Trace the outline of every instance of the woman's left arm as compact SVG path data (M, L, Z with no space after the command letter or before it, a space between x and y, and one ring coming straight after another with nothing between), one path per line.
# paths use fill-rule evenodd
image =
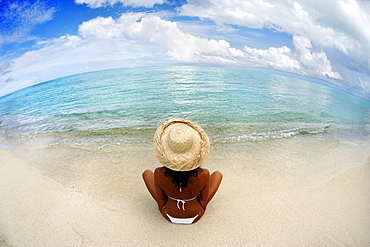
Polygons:
M157 194L158 202L159 209L161 209L166 203L168 199L168 198L165 193L165 191L161 188L160 183L160 179L163 174L157 169L156 169L154 174L154 178L155 188Z

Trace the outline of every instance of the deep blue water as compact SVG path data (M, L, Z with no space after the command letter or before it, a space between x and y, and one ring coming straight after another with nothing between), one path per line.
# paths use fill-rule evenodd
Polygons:
M141 67L99 71L65 77L24 89L0 98L0 125L1 141L11 142L16 145L22 145L43 139L41 146L62 145L91 148L118 147L123 144L150 143L154 131L161 122L174 117L187 118L200 124L208 133L212 143L222 143L271 140L279 138L291 138L298 135L317 135L328 134L366 138L370 136L370 103L338 91L310 82L268 73L231 68L179 66L171 67Z

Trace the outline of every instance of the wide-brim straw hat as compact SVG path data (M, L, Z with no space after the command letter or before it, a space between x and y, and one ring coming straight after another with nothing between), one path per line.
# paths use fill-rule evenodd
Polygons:
M167 121L160 125L156 131L153 140L154 153L159 162L164 166L175 171L189 171L201 166L208 155L210 147L209 139L205 131L197 124L191 121L179 118L175 118Z

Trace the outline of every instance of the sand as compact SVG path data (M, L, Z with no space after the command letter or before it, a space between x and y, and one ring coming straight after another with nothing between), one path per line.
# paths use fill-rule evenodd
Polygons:
M167 222L159 213L154 202L147 192L141 179L141 173L145 168L153 169L158 165L149 147L123 149L121 153L101 153L65 148L50 148L25 152L5 150L0 150L0 246L370 246L370 172L369 145L365 143L326 141L309 137L263 142L231 144L214 146L205 165L210 171L219 170L224 173L224 181L202 219L194 225L177 225Z

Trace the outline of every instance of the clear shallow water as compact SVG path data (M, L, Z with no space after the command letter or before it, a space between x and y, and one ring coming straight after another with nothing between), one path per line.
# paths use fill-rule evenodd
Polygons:
M190 119L200 124L210 136L212 143L226 143L252 141L265 141L302 135L330 134L340 137L365 139L370 136L370 103L329 88L309 82L277 75L240 69L181 66L172 67L154 67L128 68L93 72L65 77L24 89L0 98L0 126L1 140L11 143L21 148L39 148L62 145L97 150L105 150L118 149L127 144L150 144L155 130L160 123L170 118L179 117Z
M229 211L229 205L236 205L236 211L248 211L229 225L238 227L245 222L249 222L252 228L245 227L248 236L258 236L250 241L266 246L272 238L273 243L301 242L332 245L339 243L350 245L366 245L369 226L368 213L369 170L367 165L363 165L369 157L369 117L370 107L369 103L313 83L275 75L238 69L187 67L154 67L103 71L66 77L19 91L0 99L0 145L5 142L30 151L24 152L29 165L67 190L61 191L42 176L37 176L19 166L19 173L13 181L12 190L16 191L21 186L16 197L17 212L28 212L31 205L38 212L44 208L51 208L55 216L47 220L53 226L67 222L66 231L71 227L66 217L74 217L76 212L111 212L106 218L118 218L117 223L122 225L122 216L149 216L156 207L142 183L138 183L142 171L159 165L150 149L152 137L157 126L163 121L172 117L185 117L200 123L208 132L214 147L204 166L212 170L221 170L225 176L225 181L217 194L216 211L210 210L205 223L213 218L212 214L222 212L221 219L235 219L235 212ZM35 227L46 226L44 215L28 218ZM149 221L157 226L158 215ZM6 176L11 171L5 164L4 169ZM19 198L24 198L24 203L19 204ZM18 159L7 162L17 164ZM31 187L24 191L27 182ZM82 225L78 222L79 229L84 230ZM281 231L277 239L274 234ZM58 203L63 207L53 207ZM90 230L91 224L84 227Z

